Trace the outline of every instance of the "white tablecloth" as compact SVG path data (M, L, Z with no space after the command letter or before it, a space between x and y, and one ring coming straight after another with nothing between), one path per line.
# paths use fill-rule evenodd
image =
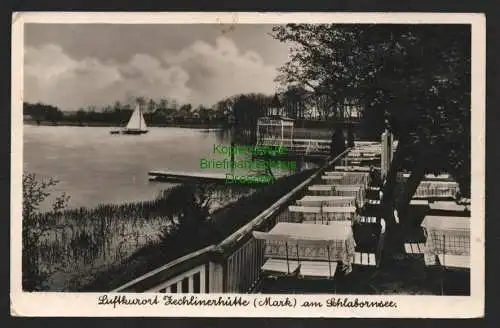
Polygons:
M426 233L427 237L425 251L425 255L427 263L433 263L436 255L440 254L457 255L470 255L470 218L464 217L436 216L426 216L421 225Z
M456 195L459 190L459 186L456 182L442 181L422 181L418 187L415 193L414 197L418 197L423 198L427 197L431 198L432 197L448 197L452 198Z
M356 197L352 196L316 196L308 195L299 200L297 200L297 204L304 206L313 206L317 207L324 206L356 206Z
M265 257L274 258L286 259L288 250L288 260L329 261L341 261L343 265L343 270L347 273L352 270L352 263L354 259L355 247L355 242L350 222L346 221L339 221L337 222L332 222L328 225L303 223L278 223L274 228L269 231L270 235L291 237L294 241L284 241L278 240L266 241ZM319 245L316 241L328 241L328 245Z

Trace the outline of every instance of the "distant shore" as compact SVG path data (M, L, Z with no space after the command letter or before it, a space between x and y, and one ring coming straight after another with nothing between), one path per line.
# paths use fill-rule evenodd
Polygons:
M85 122L81 123L73 122L67 122L63 121L59 122L42 121L38 123L32 120L24 120L23 124L27 125L42 126L63 126L86 127L100 127L121 128L125 126L118 124L113 124L98 122ZM207 129L210 128L223 128L222 124L191 123L173 123L171 124L153 125L149 125L149 127L166 127L189 128Z

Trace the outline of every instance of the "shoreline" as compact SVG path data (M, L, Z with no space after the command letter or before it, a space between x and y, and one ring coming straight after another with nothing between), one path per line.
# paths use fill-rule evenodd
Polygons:
M58 122L54 123L45 121L39 123L39 124L34 121L27 121L23 121L23 125L38 126L48 126L55 127L59 126L82 127L100 127L119 128L123 128L125 125L117 124L111 124L96 122L86 122L81 124L74 122ZM148 125L148 127L161 128L167 128L172 127L181 128L204 129L215 129L213 128L221 129L225 128L223 124L216 124L194 123L175 123L177 124L159 125Z

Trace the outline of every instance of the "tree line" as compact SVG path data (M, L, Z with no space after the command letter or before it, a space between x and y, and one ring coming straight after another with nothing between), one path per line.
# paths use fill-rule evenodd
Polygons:
M135 104L116 101L113 105L105 106L101 108L94 106L89 106L85 108L81 108L76 111L68 111L64 112L59 108L55 106L38 103L29 103L25 102L23 105L23 115L30 115L30 119L40 124L41 123L49 122L54 124L63 123L72 123L76 125L86 125L96 123L115 126L125 125L130 118L132 113L135 108ZM145 101L144 98L137 98L136 102L141 104L147 124L154 126L160 126L175 123L199 123L222 122L223 116L218 112L202 106L195 109L189 104L185 104L180 106L174 101L170 102L166 99L162 99L158 101L151 99Z
M147 99L143 97L136 97L133 102L129 103L117 101L113 104L99 108L93 105L73 111L64 111L53 105L38 103L32 103L24 102L23 107L23 114L39 124L48 122L53 124L62 123L72 123L76 125L84 125L94 123L120 126L127 123L137 103L141 106L147 125L158 126L182 123L221 124L228 121L229 116L233 115L235 123L241 127L247 127L255 125L258 117L266 115L278 115L303 120L317 120L324 121L336 116L337 110L332 110L332 103L323 95L316 95L299 86L291 85L274 94L270 95L258 93L239 94L222 99L212 106L194 106L190 104L180 104L175 100L166 98L158 99ZM346 105L347 110L352 110L353 106Z

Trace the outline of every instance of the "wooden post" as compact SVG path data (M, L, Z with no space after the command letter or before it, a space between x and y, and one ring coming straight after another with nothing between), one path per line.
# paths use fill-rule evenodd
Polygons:
M290 266L289 261L288 248L288 244L289 243L285 242L285 252L286 256L287 268L288 274L290 274Z
M382 166L383 164L382 178L385 179L387 175L389 168L388 162L389 162L387 147L388 147L388 132L386 129L383 134L382 141L382 149L381 149L383 161Z
M394 137L392 133L388 131L388 142L389 148L388 150L389 164L393 162L392 161L394 156L394 151L393 147Z
M234 151L235 141L234 143L235 137L235 133L234 122L231 126L231 139L230 160L231 170L231 174L234 175Z
M281 120L281 140L280 145L283 145L284 133L284 122L285 121Z
M203 265L200 272L200 293L207 293L206 286L206 265Z
M386 178L392 158L393 155L392 150L392 135L387 129L382 133L381 140L381 177L383 181Z
M332 276L332 270L331 265L330 254L329 243L327 246L328 261L329 267L329 273L331 279Z
M210 262L209 265L209 293L223 293L223 268L221 264L219 263L214 262Z

